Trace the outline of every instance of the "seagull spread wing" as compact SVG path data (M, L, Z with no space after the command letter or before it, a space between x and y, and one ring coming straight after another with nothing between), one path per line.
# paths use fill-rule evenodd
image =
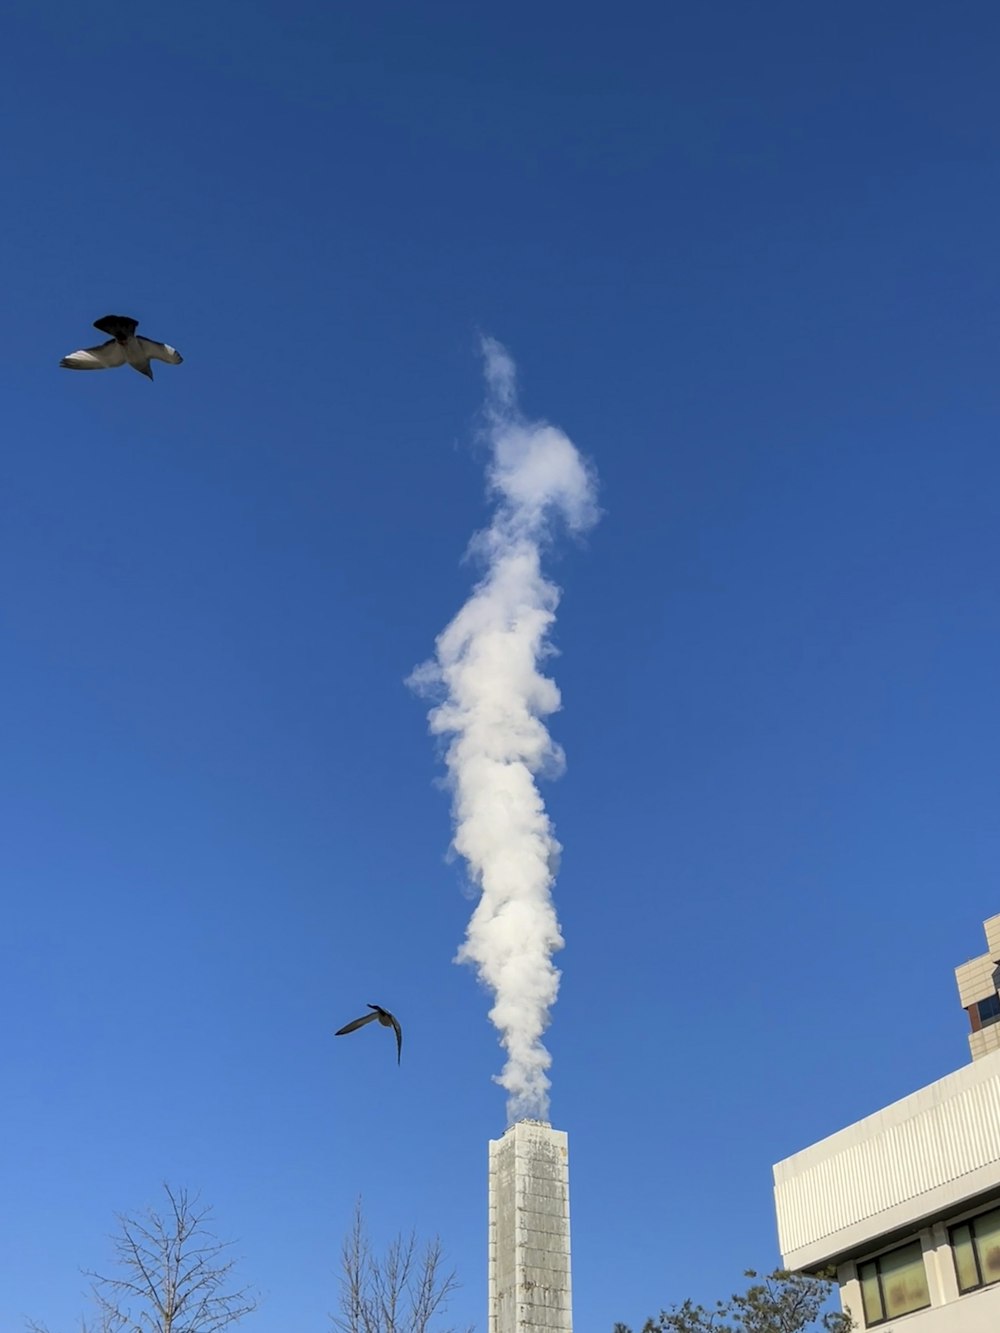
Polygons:
M127 362L125 348L113 339L94 348L77 350L60 360L60 366L64 368L87 370L94 370L119 367Z
M369 1023L377 1020L379 1016L377 1012L372 1012L349 1023L337 1031L334 1035L344 1035L353 1031Z
M117 315L108 315L94 322L94 327L116 339L127 339L134 335L138 323L134 318Z
M401 1063L402 1035L401 1027L394 1015L389 1014L392 1026L395 1032L397 1044L397 1064Z
M180 353L173 347L139 335L137 340L148 358L162 361L172 364L181 364L183 359Z

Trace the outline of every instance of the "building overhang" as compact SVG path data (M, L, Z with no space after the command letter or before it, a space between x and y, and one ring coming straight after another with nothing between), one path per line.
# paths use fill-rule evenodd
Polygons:
M775 1199L780 1249L787 1268L813 1272L861 1253L928 1222L954 1214L978 1201L1000 1197L1000 1051L994 1051L944 1078L774 1165Z

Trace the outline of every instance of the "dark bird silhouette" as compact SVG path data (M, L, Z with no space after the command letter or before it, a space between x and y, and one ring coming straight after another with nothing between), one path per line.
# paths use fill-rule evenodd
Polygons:
M392 1027L395 1032L397 1047L397 1063L401 1062L402 1034L400 1024L394 1015L379 1005L369 1004L368 1007L374 1011L349 1023L337 1031L334 1035L338 1036L350 1033L376 1020L385 1027Z
M179 365L183 359L176 349L166 344L136 335L137 321L130 317L109 314L94 322L94 327L111 336L109 341L92 348L79 350L62 358L59 365L63 368L93 370L112 368L127 364L152 380L151 358Z

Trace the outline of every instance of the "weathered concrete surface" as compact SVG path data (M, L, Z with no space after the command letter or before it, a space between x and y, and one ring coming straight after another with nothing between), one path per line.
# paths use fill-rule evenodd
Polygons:
M489 1143L489 1333L572 1333L572 1318L567 1134L539 1121L523 1120L510 1127L501 1139Z

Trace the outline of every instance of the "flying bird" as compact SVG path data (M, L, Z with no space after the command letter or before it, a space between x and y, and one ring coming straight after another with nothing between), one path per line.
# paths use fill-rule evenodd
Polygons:
M377 1020L381 1025L394 1028L397 1046L397 1063L401 1062L402 1034L400 1024L394 1015L380 1006L373 1004L367 1006L374 1011L349 1023L337 1031L334 1035L338 1036L347 1034L369 1023Z
M64 369L95 370L118 367L127 363L152 381L153 375L149 362L152 358L172 364L180 364L183 358L172 346L136 335L137 321L129 316L107 315L94 322L94 327L110 335L110 340L95 347L76 351L62 358L59 365Z

